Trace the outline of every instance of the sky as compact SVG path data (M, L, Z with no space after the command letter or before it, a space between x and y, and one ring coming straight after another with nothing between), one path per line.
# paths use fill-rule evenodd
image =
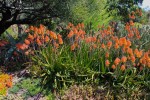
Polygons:
M141 7L145 9L146 10L150 10L150 0L143 0L143 3Z

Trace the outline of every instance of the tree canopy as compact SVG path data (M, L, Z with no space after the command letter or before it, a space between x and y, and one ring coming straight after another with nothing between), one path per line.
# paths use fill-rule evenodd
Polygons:
M62 19L67 19L68 21L75 20L82 21L86 23L88 23L92 21L95 21L91 23L94 23L96 27L98 24L98 22L107 22L113 18L107 11L105 6L106 6L107 3L110 6L108 7L109 11L116 9L115 14L117 11L119 15L124 17L125 18L127 16L128 10L130 7L134 5L142 2L142 0L100 0L102 1L96 0L0 0L0 35L10 26L14 24L32 24L37 21L49 18L58 17Z
M138 4L142 4L143 0L109 0L107 1L108 7L108 11L116 10L117 12L117 16L121 16L123 20L123 21L127 21L128 15L130 11L139 7Z
M0 36L10 25L15 24L29 24L42 19L56 17L60 16L64 16L65 14L65 13L61 11L65 9L68 7L64 7L65 4L67 0L35 0L0 0L0 28ZM58 5L59 3L59 7Z

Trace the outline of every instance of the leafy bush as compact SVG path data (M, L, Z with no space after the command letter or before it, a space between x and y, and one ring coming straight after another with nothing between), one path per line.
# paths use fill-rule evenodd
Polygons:
M106 0L100 0L102 1L96 0L77 0L75 1L70 1L69 4L70 13L71 19L70 17L69 21L78 24L76 23L84 22L88 27L92 27L92 29L97 29L98 25L103 25L103 24L107 25L111 20L115 19L114 16L110 16L113 15L109 13L106 8L107 3L106 5ZM113 12L110 13L116 13L115 12L114 10Z
M1 40L0 41L0 52L1 50L0 55L1 55L0 58L0 65L3 66L9 70L7 71L14 70L12 71L22 68L22 63L23 63L28 60L24 53L24 51L22 52L19 51L16 46L18 46L16 45L23 42L25 37L26 37L26 34L23 34L19 37L21 38L14 38L13 36L6 32L7 34L6 36L5 34L5 39Z
M107 82L111 85L111 88L115 88L114 92L120 91L120 89L123 89L123 93L125 91L129 94L137 89L136 87L142 88L146 86L149 91L149 76L145 73L149 73L149 53L149 49L145 49L145 41L149 41L146 36L150 35L142 33L135 27L134 28L134 23L131 21L125 25L118 25L120 29L114 33L114 29L110 26L106 27L101 26L99 31L94 34L86 34L84 27L82 23L75 26L71 23L66 27L70 31L67 36L67 43L60 45L55 46L53 42L58 43L57 42L57 38L50 38L54 41L37 50L34 56L32 56L32 62L31 66L32 66L30 70L34 75L42 77L43 83L47 86L52 87L54 90L63 87L67 87L73 84L91 84L89 83L97 84L101 84ZM33 33L36 34L38 33ZM53 35L56 36L58 35Z

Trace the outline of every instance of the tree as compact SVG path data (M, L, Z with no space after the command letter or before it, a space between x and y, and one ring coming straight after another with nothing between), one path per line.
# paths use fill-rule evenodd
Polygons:
M71 18L69 18L70 21L74 23L76 23L83 22L87 27L91 29L95 29L96 30L99 25L100 25L100 26L104 24L107 25L110 21L114 19L114 16L111 16L109 12L107 12L107 10L106 6L107 0L72 0L72 1L70 0L69 5L69 10Z
M107 1L108 7L108 11L116 10L117 12L117 16L121 16L123 21L125 21L125 23L128 19L128 15L132 9L138 8L139 7L138 4L142 4L143 0L109 0Z
M15 24L31 24L39 20L50 18L61 16L60 17L68 13L66 11L64 14L64 10L67 9L66 4L67 0L0 0L0 35L8 28L12 25Z

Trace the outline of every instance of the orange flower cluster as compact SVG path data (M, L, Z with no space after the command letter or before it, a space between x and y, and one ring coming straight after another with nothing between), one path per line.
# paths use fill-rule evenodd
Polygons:
M46 28L44 25L40 25L38 29L38 27L30 26L29 29L26 30L26 31L28 34L27 38L24 40L24 43L20 43L16 44L17 49L20 50L25 51L25 54L33 53L33 52L30 47L33 47L36 43L39 47L43 46L45 46L49 43L50 43L54 46L52 47L58 48L60 44L61 46L63 43L62 36L60 34L56 34L56 33L47 29Z
M119 33L115 33L113 28L110 27L112 26L109 26L105 28L103 27L99 32L94 35L91 36L91 34L85 34L84 28L78 27L70 23L67 27L71 30L70 31L67 37L69 38L71 43L72 43L71 48L71 50L75 50L77 47L81 47L79 43L83 42L89 45L89 51L94 50L92 49L103 50L105 53L105 66L109 68L110 65L111 67L111 68L115 70L118 66L123 72L126 68L129 68L126 66L130 64L132 66L136 65L141 65L140 68L140 69L142 68L141 66L146 66L150 67L150 54L149 52L145 52L142 50L137 49L139 48L132 48L133 43L135 43L132 41L136 41L140 39L140 32L134 26L133 20L132 22L131 20L129 24L128 22L125 26L125 29L127 33L125 35L127 36L120 36ZM115 60L114 58L110 60L110 58L113 58L109 55L113 52L119 53L115 56ZM82 34L83 36L85 38L82 38ZM136 44L136 43L134 44L135 46ZM133 12L132 14L134 14Z
M150 51L147 52L146 51L140 59L140 64L143 66L148 66L150 69Z
M72 51L82 47L81 43L85 43L89 48L90 53L92 50L99 51L104 53L105 65L108 69L110 65L113 70L116 70L114 69L118 68L123 71L128 68L127 65L136 66L140 65L140 70L141 68L146 66L150 67L150 53L149 51L147 52L143 50L136 48L133 49L134 45L136 45L135 41L137 41L141 39L140 33L137 28L134 27L134 21L133 21L136 17L134 16L140 13L140 10L139 10L135 12L132 12L130 16L130 20L125 26L125 30L123 30L127 33L120 34L119 32L114 32L114 28L111 26L106 27L102 26L100 31L99 31L95 34L86 34L85 30L84 25L83 23L80 23L76 26L71 23L68 24L67 28L69 31L67 37L70 42L70 47ZM40 47L41 46L46 46L47 42L52 44L54 48L57 48L64 43L61 35L54 32L46 29L43 25L40 25L39 29L38 27L31 26L27 31L29 33L27 38L25 39L23 44L19 43L15 46L19 49L22 50L28 49L32 44L36 44ZM112 54L115 53L117 54Z
M134 16L142 16L142 10L141 9L137 9L134 13L134 11L131 12L131 14L129 14L129 18L132 20L135 20L136 17Z
M141 9L137 9L136 11L136 15L137 14L140 16L142 16L142 10Z
M0 40L0 47L4 46L8 44L10 44L5 40Z
M1 74L0 77L0 95L6 95L7 93L7 89L11 87L12 87L12 76L7 74Z
M109 60L106 60L105 63L106 66L108 67L110 64Z
M131 14L129 14L129 18L133 20L135 19L135 12L133 10Z
M129 39L133 38L140 39L141 37L139 32L138 29L133 27L134 24L132 20L131 19L130 23L127 23L125 27L126 31L127 29L128 35L127 34L128 38L131 38Z
M69 38L71 42L72 40L71 49L71 50L75 50L76 47L79 47L79 43L78 45L79 41L80 41L85 39L85 36L86 32L84 30L84 24L83 23L79 23L79 24L75 26L71 23L69 23L67 27L67 29L71 30L70 31L68 35L67 34L68 40ZM90 38L86 39L87 43L88 42L95 41L96 39L92 37L88 37Z

